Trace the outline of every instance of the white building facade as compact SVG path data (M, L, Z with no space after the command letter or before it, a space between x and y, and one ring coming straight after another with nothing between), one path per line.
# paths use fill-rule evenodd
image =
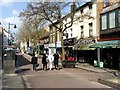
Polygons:
M68 49L70 55L72 53L73 55L72 56L76 57L77 60L80 61L83 59L85 60L83 61L84 63L86 59L86 62L94 62L89 60L91 59L89 58L96 59L97 55L95 54L96 52L95 48L89 48L90 45L94 44L97 40L98 33L97 24L98 20L97 22L97 13L98 15L97 6L97 2L95 1L93 2L88 2L81 6L82 7L77 8L75 14L73 22L73 25L64 32L65 33L69 34L67 35L69 36L65 37L64 38L65 43L67 40L68 44L65 46L70 47L68 46L72 47ZM64 22L68 23L70 21L70 17L69 16L64 19ZM71 40L73 44L69 45L71 43ZM92 55L90 54L91 52L92 54ZM68 42L69 40L70 42ZM85 55L87 56L84 56Z

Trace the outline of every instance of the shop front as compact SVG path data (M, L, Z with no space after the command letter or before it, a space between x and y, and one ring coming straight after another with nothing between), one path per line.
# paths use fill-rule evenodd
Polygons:
M98 53L98 58L99 56L98 60L99 58L98 62L103 62L104 65L102 66L106 68L117 69L118 70L119 69L120 61L120 40L112 40L110 41L102 41L98 42L93 45L90 46L90 48L97 48L99 52Z
M61 42L57 42L55 43L50 43L49 46L49 53L54 54L55 54L57 50L60 54L61 46Z
M79 39L76 45L75 44L73 48L74 52L76 52L77 57L77 61L81 63L88 63L92 64L95 62L93 61L97 59L96 55L97 57L96 53L96 49L94 48L90 48L88 47L94 44L95 44L96 39L95 41L95 39L91 39L87 38L89 39Z
M71 48L75 45L76 41L76 38L71 38L67 39L64 39L64 43L65 53L65 59L69 59L70 57L75 59L74 60L76 59L76 52L73 52L75 51Z

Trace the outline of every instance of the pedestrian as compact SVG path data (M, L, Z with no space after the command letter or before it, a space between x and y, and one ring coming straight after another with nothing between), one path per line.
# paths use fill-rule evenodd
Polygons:
M17 67L18 60L17 62L17 56L15 52L15 73L17 73L17 69L18 65Z
M37 68L36 70L37 64L37 60L35 56L35 55L34 53L31 59L31 64L33 64L33 70L35 70L36 72Z
M48 70L52 70L52 66L53 67L52 65L54 60L54 58L52 54L49 54L48 57L49 67L50 69Z
M58 70L58 67L59 55L57 51L54 55L54 65L56 70Z
M37 52L35 52L35 56L38 61L38 56Z
M17 56L15 52L15 67L17 67Z
M47 72L47 59L46 54L43 54L42 60L43 68L44 71L44 68Z

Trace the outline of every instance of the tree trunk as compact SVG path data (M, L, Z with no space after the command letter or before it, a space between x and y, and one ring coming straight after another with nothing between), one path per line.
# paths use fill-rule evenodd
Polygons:
M62 53L62 60L65 60L65 52L64 45L63 34L64 33L60 32L61 36L61 41Z
M38 55L40 55L40 44L38 44Z

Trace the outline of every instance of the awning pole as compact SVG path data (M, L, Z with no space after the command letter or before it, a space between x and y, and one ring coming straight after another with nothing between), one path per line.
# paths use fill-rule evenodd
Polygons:
M100 48L97 48L97 52L98 62L98 67L100 64Z

